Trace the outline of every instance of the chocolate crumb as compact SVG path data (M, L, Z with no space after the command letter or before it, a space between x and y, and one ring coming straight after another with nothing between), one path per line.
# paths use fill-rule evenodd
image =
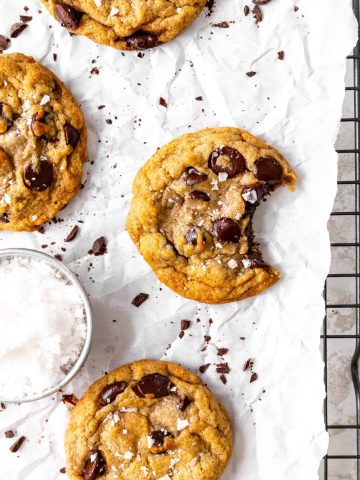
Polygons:
M53 59L55 63L57 60L57 54L55 53L53 53Z
M195 100L199 101L203 101L203 97L201 96L197 96L199 97L195 97Z
M205 373L208 369L210 367L210 363L206 364L205 364L199 367L199 370L201 374Z
M227 384L227 380L225 376L226 375L221 374L223 375L220 375L220 379L224 385Z
M136 307L138 307L144 303L149 297L149 294L143 293L139 293L132 301L131 303Z
M26 437L25 436L21 436L10 448L10 452L15 453L20 449L26 439Z
M211 336L205 335L204 334L204 339L207 343L208 342L211 340Z
M243 367L243 371L246 371L253 366L253 361L250 357L245 363Z
M93 255L98 256L105 254L107 251L107 247L105 238L103 236L94 241L92 248L88 253Z
M0 51L3 51L8 49L10 45L10 39L2 35L0 35Z
M263 20L263 15L262 11L258 5L254 5L256 6L252 9L252 12L254 16L256 23L257 24Z
M13 438L15 435L13 431L11 430L9 430L5 432L4 435L7 439Z
M0 406L1 410L5 410L6 408L5 404L2 402L0 402Z
M20 15L20 19L22 23L23 22L26 23L31 21L33 18L32 16L22 15Z
M67 468L63 467L59 469L59 473L64 474L66 473L66 469Z
M191 323L191 321L189 320L181 320L181 329L182 331L186 330L190 327Z
M252 0L252 2L256 5L264 5L270 2L272 0Z
M217 373L226 374L230 373L231 370L228 364L226 363L222 363L217 365L216 370Z
M168 104L166 100L162 97L160 97L159 102L160 105L166 108L168 107Z
M244 8L244 15L247 16L249 15L250 11L250 9L248 5L245 5Z
M78 233L79 229L80 228L76 225L75 225L64 240L64 242L72 242L70 241L74 240Z
M284 60L285 55L284 51L279 51L278 54L278 59L280 60Z
M10 29L10 37L12 38L16 38L29 26L25 23L20 22L13 24Z
M213 27L222 28L229 28L229 23L225 21L223 21L212 25Z
M252 383L258 379L258 374L254 372L254 374L253 372L250 379L250 383Z
M228 353L229 349L227 348L218 348L217 350L217 354L218 356L222 356Z
M245 74L249 77L252 77L256 75L257 72L253 71L250 71Z
M184 337L185 333L182 329L179 333L179 338L182 339Z
M296 12L300 9L299 8L298 6L294 6L294 12Z
M100 110L104 109L105 107L105 105L99 105L98 108Z
M64 394L62 397L62 402L67 406L69 410L72 410L79 400L78 399L74 394Z
M55 254L54 257L56 259L59 261L62 261L63 259L62 255L58 254Z
M112 124L112 120L110 119L106 119L106 123L110 125Z

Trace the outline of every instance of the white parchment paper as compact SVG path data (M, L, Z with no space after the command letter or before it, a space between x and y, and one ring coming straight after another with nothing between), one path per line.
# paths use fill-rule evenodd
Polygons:
M90 357L81 373L66 390L79 395L106 370L139 358L164 358L180 362L194 371L204 363L212 363L203 378L231 413L234 429L234 454L222 480L317 480L319 463L328 446L322 417L323 385L323 366L319 349L319 334L324 312L322 290L330 259L329 239L326 226L336 190L337 159L333 146L337 132L344 90L345 57L356 41L356 27L349 0L274 0L263 8L264 21L258 25L243 14L244 0L216 0L212 16L206 10L192 26L176 40L138 57L136 52L124 53L98 46L84 38L71 37L45 11L38 0L18 1L0 0L0 33L6 33L27 4L34 18L26 31L13 41L10 51L23 51L48 66L64 80L81 104L87 120L91 163L86 165L84 179L85 187L67 209L58 215L63 221L46 226L45 234L0 233L0 247L29 247L63 255L63 259L79 276L90 295L95 315L95 335ZM179 134L219 125L238 126L261 136L284 153L300 177L297 192L278 191L257 212L255 229L266 256L282 271L282 280L274 287L253 299L223 306L206 306L182 299L160 284L139 255L123 229L131 195L131 184L136 171L157 148ZM62 438L69 414L58 396L23 406L9 406L0 413L0 479L52 480L65 478L58 470L65 465ZM222 384L215 370L217 347L230 348L225 358L231 368L227 384ZM28 439L16 455L8 450L13 440L5 439L2 433L11 428ZM93 241L103 235L108 240L108 254L95 258L87 255ZM244 362L253 357L258 380L250 384L250 373L242 371ZM150 298L138 310L130 304L138 292L149 292ZM193 323L182 340L178 338L180 319L190 319ZM81 232L72 243L64 244L63 239L76 223ZM212 336L207 350L202 352L205 334ZM226 29L211 26L222 21L231 22ZM168 101L168 109L158 104L160 96ZM279 61L277 51L285 51L285 60ZM245 74L256 70L256 75L250 78ZM89 72L97 66L99 74Z

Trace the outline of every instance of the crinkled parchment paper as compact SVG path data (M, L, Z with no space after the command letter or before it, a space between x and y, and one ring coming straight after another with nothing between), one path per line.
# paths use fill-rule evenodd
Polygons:
M355 43L356 27L349 0L275 0L263 7L264 21L257 26L251 15L244 17L243 6L251 0L217 0L212 15L206 10L186 32L170 44L145 52L142 59L134 52L123 53L96 45L85 38L70 37L44 10L38 0L26 0L34 19L27 29L13 42L10 50L28 53L52 69L65 81L81 104L87 120L91 163L86 165L84 179L85 187L71 204L59 216L63 221L46 226L45 234L0 233L0 247L29 247L63 255L63 261L77 273L90 295L95 315L95 336L90 356L82 372L66 390L79 395L104 371L138 358L164 358L176 361L195 371L201 364L212 363L203 378L229 410L234 424L234 454L223 480L316 480L319 463L327 448L327 439L322 418L323 384L323 366L319 349L319 334L324 312L322 290L330 259L329 239L326 226L336 190L337 158L333 146L337 134L344 89L345 58ZM239 126L261 136L284 153L300 177L296 193L278 191L258 210L255 229L266 256L282 271L282 281L259 296L239 303L210 307L182 299L160 284L139 255L123 227L131 196L131 184L136 171L157 148L179 134L219 125ZM59 396L31 404L7 407L0 415L0 478L5 480L52 480L65 478L58 470L64 466L63 435L69 413ZM24 1L0 0L0 33L6 33L23 11ZM230 348L225 358L232 369L225 386L221 382L214 366L222 360L217 355L217 347ZM1 434L10 428L29 439L16 454L9 452L10 441ZM108 253L96 258L87 254L95 239L104 235L108 242ZM250 383L250 372L243 372L243 364L251 357L259 380ZM150 298L138 309L130 302L138 292L150 293ZM75 241L64 245L63 240L76 223L81 231ZM190 319L193 323L182 339L178 338L180 319ZM217 28L211 24L228 21L230 28ZM158 104L160 96L168 101L168 109ZM212 336L205 352L204 335ZM278 51L285 51L285 60L278 60ZM257 73L251 78L246 75L250 70ZM100 74L90 72L96 66Z

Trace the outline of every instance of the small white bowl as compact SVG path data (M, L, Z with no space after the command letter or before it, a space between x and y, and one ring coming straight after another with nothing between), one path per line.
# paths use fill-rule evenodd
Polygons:
M47 254L32 249L18 248L12 248L10 249L4 249L0 250L0 259L9 258L22 257L36 259L45 263L51 266L60 272L77 290L83 304L84 310L84 316L87 330L84 344L78 358L61 382L57 385L32 396L28 396L23 399L12 399L0 397L0 401L6 403L23 403L38 400L46 397L58 391L68 384L77 374L84 364L88 356L91 346L93 330L93 319L91 307L87 294L79 281L73 272L61 262Z

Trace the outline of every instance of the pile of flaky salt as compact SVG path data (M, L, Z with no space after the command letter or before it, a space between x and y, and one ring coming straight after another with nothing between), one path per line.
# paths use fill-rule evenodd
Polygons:
M76 287L67 281L60 271L41 260L19 257L8 257L0 260L0 400L20 400L33 395L39 395L46 390L57 386L78 358L86 338L86 323L83 303Z

